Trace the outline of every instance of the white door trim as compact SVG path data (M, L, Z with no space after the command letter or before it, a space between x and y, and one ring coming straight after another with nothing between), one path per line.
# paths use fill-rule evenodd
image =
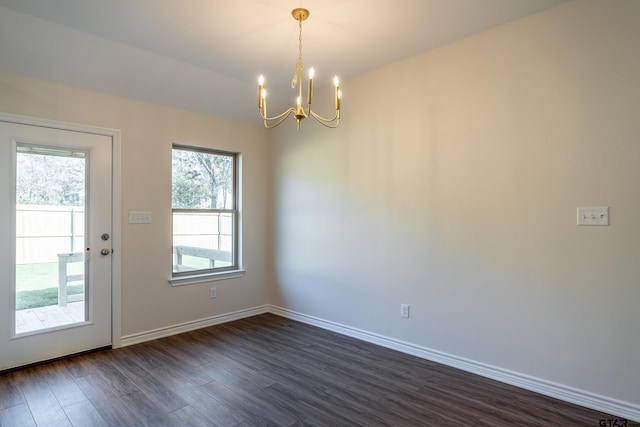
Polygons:
M27 116L0 112L0 121L12 123L88 133L93 134L107 136L112 138L112 246L113 250L112 259L112 311L111 315L112 323L112 348L122 347L121 328L121 241L121 131L116 129L93 126Z

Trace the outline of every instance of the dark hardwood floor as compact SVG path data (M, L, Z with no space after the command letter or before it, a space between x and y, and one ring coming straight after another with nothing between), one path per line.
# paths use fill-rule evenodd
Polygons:
M273 315L262 315L125 348L92 353L0 375L0 423L1 427L18 426L381 426L599 426L599 421L610 416L407 355Z

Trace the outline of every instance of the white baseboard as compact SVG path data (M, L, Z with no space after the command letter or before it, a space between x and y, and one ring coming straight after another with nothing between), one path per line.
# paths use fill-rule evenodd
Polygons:
M269 306L263 306L247 309L198 320L156 329L149 331L123 336L121 340L121 347L137 344L186 332L245 318L270 312Z
M640 422L640 406L567 386L460 357L416 345L318 318L271 305L268 310L270 313L315 326L418 357L452 367L551 397L633 421Z

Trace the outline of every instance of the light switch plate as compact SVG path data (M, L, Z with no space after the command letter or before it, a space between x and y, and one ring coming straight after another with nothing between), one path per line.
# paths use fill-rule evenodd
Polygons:
M151 212L145 211L130 211L129 214L129 223L132 224L151 224L152 220Z
M577 208L577 225L582 226L609 226L609 207L585 207L583 208Z

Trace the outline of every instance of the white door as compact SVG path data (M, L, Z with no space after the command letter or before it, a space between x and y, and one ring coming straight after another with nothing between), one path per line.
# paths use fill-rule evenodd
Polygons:
M0 370L6 369L106 346L111 345L112 281L112 158L113 142L110 136L39 126L6 122L0 117L0 238Z

